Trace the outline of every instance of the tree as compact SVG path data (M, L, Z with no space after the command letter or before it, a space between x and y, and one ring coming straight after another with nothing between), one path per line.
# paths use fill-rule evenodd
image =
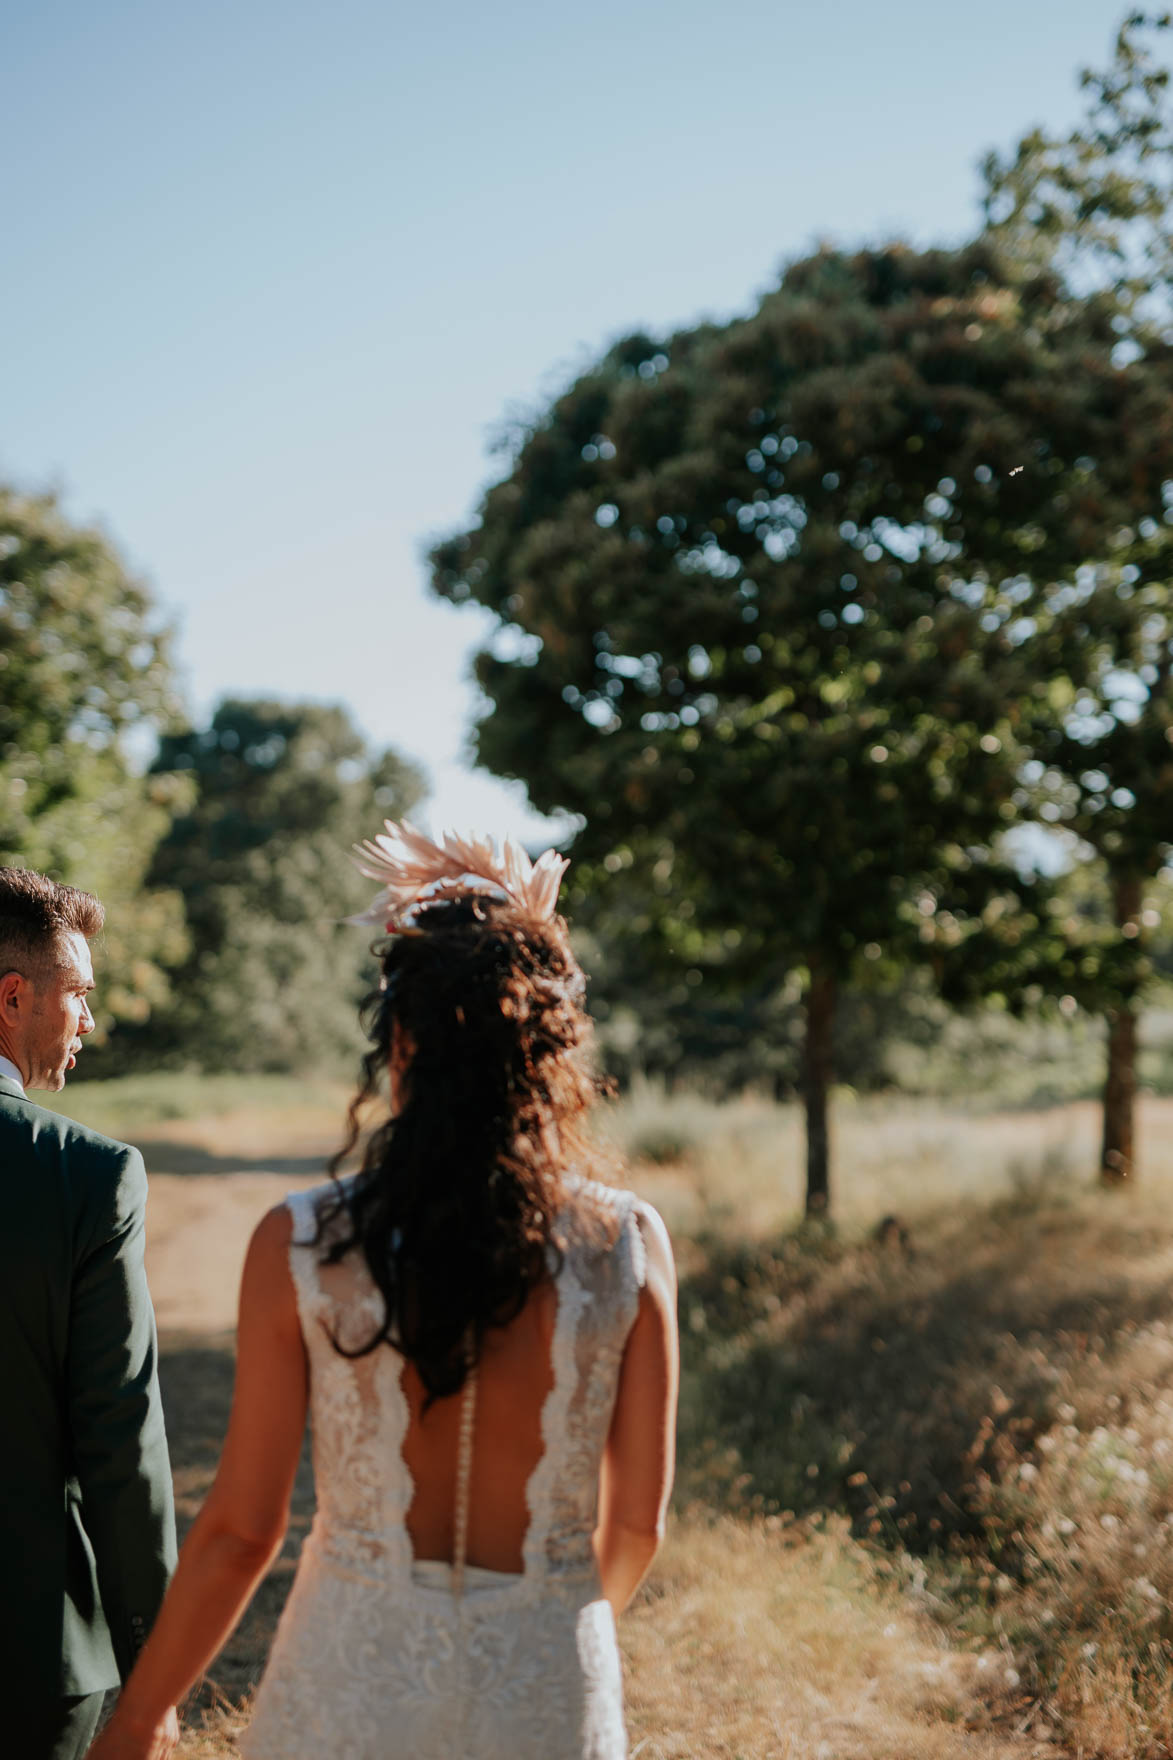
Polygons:
M196 1063L207 1069L264 1070L303 1069L318 1061L333 1064L356 1044L355 1013L368 938L343 920L369 901L370 889L348 861L349 848L383 819L408 813L423 792L417 770L390 751L371 754L341 707L230 698L218 707L208 728L169 735L162 742L155 769L193 779L194 801L175 821L157 853L152 879L182 895L191 952L174 973L175 1005L137 1049L149 1058Z
M1109 288L1118 300L1117 333L1126 337L1132 323L1148 324L1155 306L1167 315L1173 241L1169 218L1173 187L1173 110L1170 106L1169 71L1156 57L1158 39L1173 28L1171 13L1149 14L1133 10L1126 14L1118 31L1112 64L1104 70L1084 69L1079 81L1089 98L1083 119L1066 134L1050 135L1038 127L1025 133L1011 154L990 153L983 163L985 228L1000 250L1019 262L1049 268L1083 288Z
M1135 1172L1134 1114L1139 1008L1153 971L1148 930L1159 921L1147 898L1149 887L1173 854L1173 600L1170 590L1170 534L1149 519L1145 534L1121 534L1121 547L1133 560L1102 571L1122 604L1115 638L1070 702L1032 764L1050 825L1066 828L1097 858L1106 894L1105 922L1085 914L1079 977L1070 987L1079 1002L1107 1017L1107 1046L1100 1161L1102 1178L1110 1184L1129 1180Z
M1100 1173L1110 1183L1132 1178L1135 1164L1134 1131L1138 1011L1151 970L1146 931L1145 890L1173 851L1173 591L1173 484L1166 480L1161 498L1121 523L1099 555L1101 605L1115 605L1104 621L1097 661L1039 746L1034 763L1047 822L1065 827L1098 856L1105 876L1112 933L1098 935L1084 952L1073 994L1108 1020ZM1118 309L1113 320L1122 354L1154 362L1167 348L1173 249L1173 120L1168 69L1156 61L1156 40L1172 26L1170 16L1132 12L1122 22L1111 67L1081 76L1089 100L1085 116L1066 136L1029 132L1011 155L986 160L986 214L990 238L1018 261L1058 267L1085 286L1110 290ZM1144 421L1150 434L1169 427L1166 379L1158 373ZM1102 466L1095 454L1085 461L1085 474L1093 481Z
M788 1100L801 1091L803 1027L800 984L794 974L781 988L748 980L733 987L705 982L701 970L665 970L662 961L643 959L640 941L611 932L598 939L582 927L591 901L583 899L576 910L575 941L590 979L589 1006L595 1022L603 1067L622 1089L647 1078L671 1091L683 1084L722 1099L753 1091ZM924 1052L937 1043L948 1016L923 969L909 974L886 970L865 987L845 987L838 998L834 1027L833 1062L837 1080L859 1091L875 1091L893 1085L892 1049Z
M52 495L29 496L0 485L0 862L33 867L97 892L108 906L105 957L99 974L98 1019L104 1029L110 1020L142 1020L167 999L164 965L181 957L184 944L181 906L176 894L143 886L153 850L185 796L183 784L161 774L147 779L140 772L158 733L177 713L166 632L159 627L149 595L129 574L114 548L101 533L69 522Z
M976 996L993 981L1017 994L1059 956L1059 939L1032 886L999 853L999 836L1013 820L1023 741L1053 718L1057 680L1084 676L1100 612L1096 580L1075 580L1076 567L1158 491L1169 446L1153 416L1148 363L1115 361L1114 298L1075 299L1053 273L1017 272L988 244L957 251L824 252L792 265L750 318L657 338L624 339L515 438L509 472L486 496L476 525L433 550L433 587L444 597L490 607L500 624L476 671L491 708L477 728L477 753L490 770L523 780L538 808L579 814L577 887L620 890L628 931L684 967L769 986L803 973L809 1211L829 1204L827 1106L836 994L878 960L927 958L958 995Z

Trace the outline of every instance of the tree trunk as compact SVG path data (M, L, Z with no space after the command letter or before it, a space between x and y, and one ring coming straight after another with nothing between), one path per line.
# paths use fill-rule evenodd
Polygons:
M1123 1004L1108 1013L1108 1061L1103 1101L1103 1132L1100 1177L1104 1184L1121 1184L1132 1179L1134 1171L1134 1124L1136 1016L1132 1007Z
M1103 1131L1100 1173L1101 1183L1119 1185L1134 1179L1134 1108L1136 1081L1137 1015L1134 1003L1127 999L1108 1011L1107 1068L1103 1099ZM1142 898L1142 882L1130 877L1117 877L1113 883L1113 906L1117 927L1132 940L1137 935Z
M836 999L835 977L813 965L806 1000L806 1028L803 1089L807 1139L807 1169L806 1214L808 1218L828 1216L830 1202L829 1171L828 1096L833 1074L832 1034Z

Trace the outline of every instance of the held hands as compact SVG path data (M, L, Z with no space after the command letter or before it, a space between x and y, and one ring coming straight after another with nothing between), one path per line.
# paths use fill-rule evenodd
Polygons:
M172 1708L156 1723L145 1725L124 1713L120 1704L94 1745L88 1750L86 1760L168 1760L178 1743L180 1731L176 1710Z

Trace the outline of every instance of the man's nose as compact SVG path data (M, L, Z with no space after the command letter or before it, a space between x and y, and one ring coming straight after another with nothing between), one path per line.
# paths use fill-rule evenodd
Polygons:
M82 1015L78 1027L79 1035L86 1035L94 1030L95 1022L88 1001L84 1001Z

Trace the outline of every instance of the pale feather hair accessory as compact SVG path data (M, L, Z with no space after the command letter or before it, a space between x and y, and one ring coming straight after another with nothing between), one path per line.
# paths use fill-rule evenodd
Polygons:
M429 898L495 892L533 920L546 921L554 916L561 881L569 862L550 848L534 862L513 838L503 838L500 854L494 837L442 832L435 842L407 821L385 821L384 832L353 846L355 866L365 877L382 882L382 888L368 910L347 920L357 925L382 923L389 932L399 929L414 908Z

